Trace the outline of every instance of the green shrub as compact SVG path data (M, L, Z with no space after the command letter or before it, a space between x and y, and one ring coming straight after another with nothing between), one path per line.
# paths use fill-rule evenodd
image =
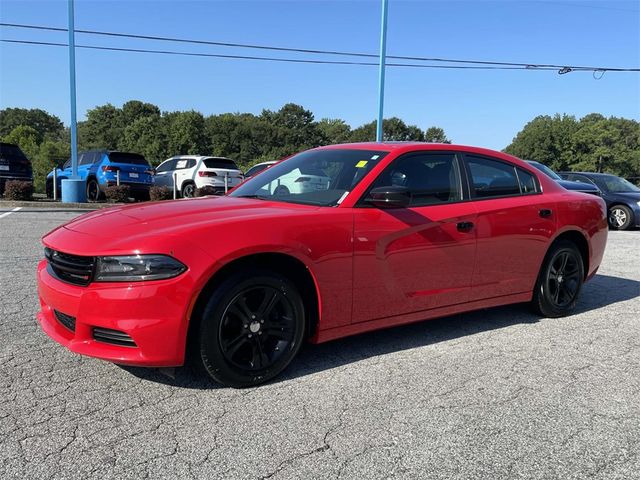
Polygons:
M150 201L157 201L173 199L173 193L172 189L166 186L154 186L149 189Z
M130 187L127 185L115 185L106 187L104 191L107 201L114 203L124 203L128 202L130 195Z
M213 186L207 185L196 189L195 193L195 197L200 197L207 196L216 195L216 192Z
M33 193L33 183L28 181L14 180L10 180L5 183L5 187L4 196L5 200L24 201L31 200Z

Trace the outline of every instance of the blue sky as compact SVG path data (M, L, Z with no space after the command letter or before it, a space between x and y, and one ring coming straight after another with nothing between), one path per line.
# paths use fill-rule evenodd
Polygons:
M167 111L194 109L206 114L229 112L260 112L263 108L276 109L288 102L298 103L314 112L316 118L342 118L354 127L374 119L377 111L377 67L309 65L81 50L77 52L77 95L80 120L89 108L109 102L118 106L131 98L150 102ZM388 54L524 62L620 67L640 67L640 1L517 1L389 1ZM566 113L581 116L591 112L640 119L640 73L607 73L598 81L589 73L575 72L564 75L541 71L486 71L391 68L387 69L385 117L397 116L424 129L437 124L457 143L503 149L527 121L540 114ZM380 1L98 1L76 0L76 28L291 47L377 53L379 43ZM41 108L59 116L66 124L69 119L68 67L66 48L14 45L4 43L0 45L0 108L13 107ZM67 27L66 1L0 0L0 21ZM231 54L283 56L308 59L306 55L76 35L76 43ZM0 27L0 38L66 42L66 33L27 31Z

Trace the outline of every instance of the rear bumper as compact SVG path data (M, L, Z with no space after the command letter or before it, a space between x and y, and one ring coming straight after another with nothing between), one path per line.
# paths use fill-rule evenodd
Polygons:
M47 335L73 352L122 364L144 366L178 366L184 363L188 315L192 286L188 272L171 280L151 282L112 284L91 284L84 288L60 281L48 272L46 260L42 260L38 266L37 277L40 310L37 314L37 319ZM135 342L135 346L126 346L95 340L93 328L104 328L124 332ZM75 318L75 327L73 331L62 324L54 314L54 310Z

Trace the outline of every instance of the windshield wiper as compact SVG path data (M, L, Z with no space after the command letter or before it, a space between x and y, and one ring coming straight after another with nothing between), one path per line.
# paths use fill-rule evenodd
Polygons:
M267 199L267 197L262 196L254 194L250 194L252 195L235 195L236 198L242 198L259 199Z

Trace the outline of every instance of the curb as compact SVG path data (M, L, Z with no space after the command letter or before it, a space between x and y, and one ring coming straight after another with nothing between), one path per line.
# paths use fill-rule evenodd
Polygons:
M110 203L106 204L94 203L66 203L50 201L10 201L0 200L0 210L10 210L17 207L28 208L34 208L45 211L52 210L94 211L100 209L123 205L119 203Z

